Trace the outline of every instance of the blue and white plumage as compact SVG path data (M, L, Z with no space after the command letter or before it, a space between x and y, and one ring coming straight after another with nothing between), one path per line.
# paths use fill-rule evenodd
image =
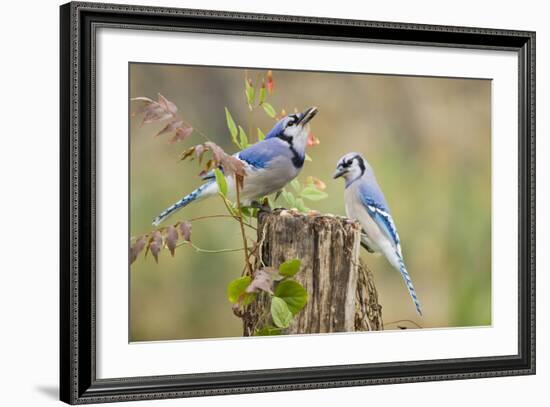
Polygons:
M404 263L399 236L384 195L378 184L372 169L366 160L359 153L348 153L339 160L334 178L345 177L345 191L344 196L347 216L358 221L361 225L363 230L362 239L362 245L371 253L377 252L382 253L393 267L400 272L419 315L422 315L421 306L409 274Z
M263 140L233 155L245 164L245 175L243 186L240 192L241 203L246 205L254 200L279 191L297 176L303 167L309 129L308 123L317 113L317 107L311 107L300 113L292 114L280 119ZM205 183L166 209L153 220L153 225L157 226L174 213L192 202L199 201L218 194L218 186L212 171L204 176ZM235 200L235 179L233 175L226 177L228 188L228 199Z

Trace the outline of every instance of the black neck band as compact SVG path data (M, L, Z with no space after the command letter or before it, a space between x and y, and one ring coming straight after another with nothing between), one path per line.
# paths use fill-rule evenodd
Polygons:
M285 135L284 134L280 134L276 136L287 143L288 143L290 149L293 155L292 160L293 165L297 168L301 168L302 167L304 163L305 157L300 155L296 150L294 147L293 142L293 138Z

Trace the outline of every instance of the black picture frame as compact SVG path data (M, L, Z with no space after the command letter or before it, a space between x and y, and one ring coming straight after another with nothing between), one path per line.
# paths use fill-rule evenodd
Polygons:
M60 202L60 399L68 403L74 404L306 389L531 374L535 374L535 32L520 31L288 16L73 2L60 6L60 144L61 154L60 177L61 189ZM493 50L517 51L519 62L519 157L518 179L519 224L518 247L519 350L517 354L507 356L332 366L232 372L103 379L96 379L95 316L95 116L95 63L94 35L97 28L107 26L138 30L165 30L255 36L348 41Z

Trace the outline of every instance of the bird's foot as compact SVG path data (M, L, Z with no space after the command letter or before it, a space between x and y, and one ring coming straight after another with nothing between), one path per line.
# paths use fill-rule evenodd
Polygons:
M269 213L273 211L272 210L269 204L269 202L267 198L265 198L261 203L257 201L252 201L250 205L251 208L257 209L261 212L265 212Z

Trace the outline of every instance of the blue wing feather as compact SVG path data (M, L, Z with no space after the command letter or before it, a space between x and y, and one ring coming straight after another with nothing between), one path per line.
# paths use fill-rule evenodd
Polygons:
M268 167L271 160L277 156L288 155L288 148L283 145L278 139L274 138L265 139L233 155L233 156L247 163L251 167L255 169L264 169ZM214 171L212 170L201 177L204 179L214 179ZM221 168L222 172L223 168Z
M289 150L278 138L269 138L259 142L237 153L238 158L246 162L250 165L256 168L264 168L268 167L271 160L276 157L289 154Z
M377 184L372 186L367 183L360 183L358 190L361 201L366 208L369 214L372 218L393 243L397 250L400 257L402 256L400 244L400 239L394 222L384 196Z

